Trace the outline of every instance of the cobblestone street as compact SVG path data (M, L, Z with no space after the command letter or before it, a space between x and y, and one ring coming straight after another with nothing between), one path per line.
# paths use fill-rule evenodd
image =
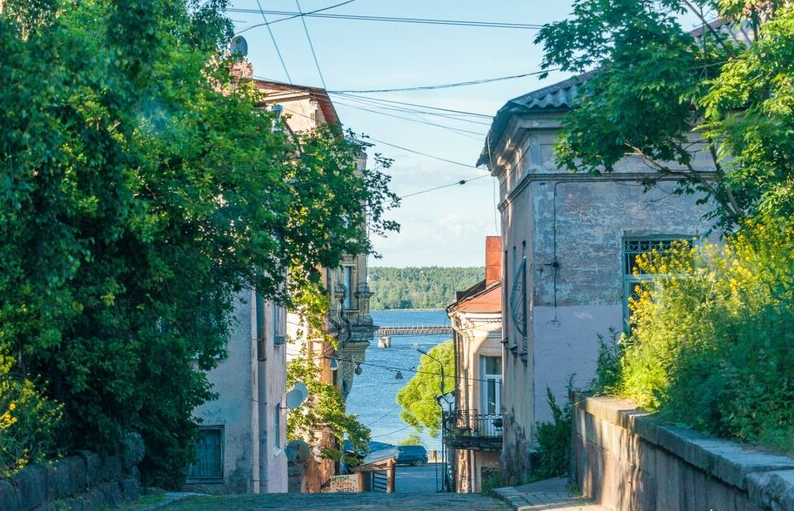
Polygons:
M510 508L504 503L492 498L469 494L398 494L363 493L365 494L277 494L210 496L196 496L164 507L162 511L256 511L263 510L318 511L505 511Z

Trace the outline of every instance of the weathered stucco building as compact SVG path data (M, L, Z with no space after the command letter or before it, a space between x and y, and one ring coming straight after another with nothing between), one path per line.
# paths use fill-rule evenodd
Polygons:
M673 194L675 180L662 180L646 194L640 180L652 171L639 157L628 155L619 162L614 173L595 175L571 173L556 166L553 149L562 118L571 107L583 80L574 78L511 100L496 114L479 161L499 181L502 231L504 387L511 390L503 395L504 430L503 471L511 483L525 480L528 474L535 422L552 419L546 396L547 385L561 404L565 402L568 382L584 388L593 378L599 346L598 337L623 330L628 315L627 302L632 290L634 257L674 238L700 238L709 227L700 220L709 206L696 205L697 196ZM697 152L698 141L692 141L696 148L695 167L708 175L710 159Z
M323 338L309 331L299 314L287 312L283 306L264 300L253 289L237 296L234 313L236 324L228 342L227 355L207 376L220 397L196 409L194 416L202 421L202 437L198 446L198 462L188 469L188 487L209 493L288 492L288 464L286 448L286 368L288 358L309 357L320 365L323 382L337 385L344 396L350 391L358 362L364 361L364 352L376 328L369 315L369 292L366 281L366 255L345 257L340 268L321 270L331 303L326 320L326 331L337 339L340 349L336 353ZM290 133L307 132L323 124L339 124L339 119L328 94L322 89L253 79L254 85L266 96L260 107L278 109ZM334 473L334 463L311 458L301 470L299 486L304 491L317 491ZM252 79L252 67L244 60L235 64L233 71L242 79ZM362 150L358 165L366 165L366 156ZM332 370L332 358L338 365L338 370ZM286 342L288 337L295 341L288 346ZM321 437L330 442L330 437L321 433Z
M446 308L454 331L455 369L455 405L453 410L444 416L442 438L446 448L452 451L450 458L455 491L462 493L475 493L481 490L483 482L498 475L502 440L502 420L501 409L502 387L502 338L501 239L497 237L487 237L485 246L486 254L485 279L465 291L458 292L456 302Z

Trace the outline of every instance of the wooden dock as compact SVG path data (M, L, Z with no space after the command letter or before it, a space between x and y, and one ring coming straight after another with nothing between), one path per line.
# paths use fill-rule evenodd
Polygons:
M417 325L419 326L381 326L374 334L375 337L388 336L411 336L434 335L452 335L453 330L450 325L444 326L437 325L431 326Z

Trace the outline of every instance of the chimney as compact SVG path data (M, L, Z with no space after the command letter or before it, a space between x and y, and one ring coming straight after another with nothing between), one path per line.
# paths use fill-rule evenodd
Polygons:
M486 236L485 253L485 282L486 286L498 281L501 279L501 267L502 253L501 236Z

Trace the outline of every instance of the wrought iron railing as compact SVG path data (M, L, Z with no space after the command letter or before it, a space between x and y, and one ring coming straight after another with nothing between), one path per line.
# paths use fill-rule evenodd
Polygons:
M503 422L501 414L481 414L474 410L457 410L450 412L444 412L444 433L446 437L481 439L491 439L496 440L501 439L502 435Z

